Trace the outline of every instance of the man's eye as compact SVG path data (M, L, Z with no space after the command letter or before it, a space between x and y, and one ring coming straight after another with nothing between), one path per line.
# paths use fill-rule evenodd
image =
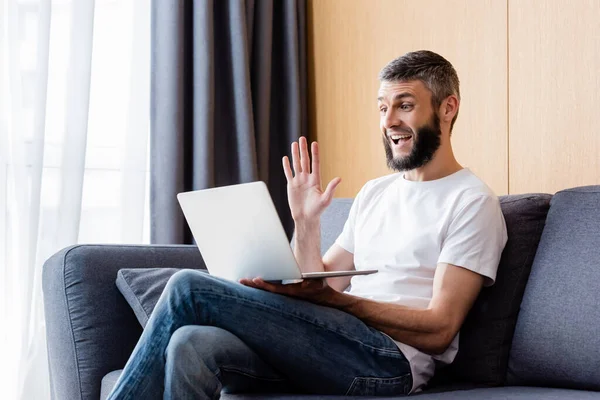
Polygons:
M406 111L410 110L412 108L412 104L403 104L400 106L401 110Z
M380 107L380 112L381 114L385 114L387 112L387 108L383 107L381 109Z

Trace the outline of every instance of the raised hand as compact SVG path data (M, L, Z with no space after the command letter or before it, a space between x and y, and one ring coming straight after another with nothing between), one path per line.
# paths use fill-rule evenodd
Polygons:
M323 191L321 185L319 152L317 143L313 142L311 146L312 160L312 164L308 152L308 148L306 138L301 137L299 143L293 142L291 147L292 155L293 173L287 156L283 157L283 167L287 182L287 191L289 204L292 216L295 222L300 222L313 221L319 218L322 213L331 202L335 189L342 180L338 177L334 178Z

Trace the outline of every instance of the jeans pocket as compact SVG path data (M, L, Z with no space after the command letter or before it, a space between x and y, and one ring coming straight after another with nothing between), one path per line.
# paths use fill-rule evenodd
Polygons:
M407 395L412 388L412 377L410 372L401 376L388 378L366 377L355 377L352 383L346 394L346 395L365 396L382 396L403 395Z

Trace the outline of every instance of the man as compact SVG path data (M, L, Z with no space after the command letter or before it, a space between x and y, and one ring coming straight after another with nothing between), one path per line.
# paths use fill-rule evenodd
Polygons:
M296 225L295 255L303 272L377 268L378 274L278 285L256 279L233 283L195 271L181 271L171 278L114 390L110 399L217 399L221 392L296 391L326 394L373 395L407 394L420 390L434 374L435 362L451 363L458 349L458 330L483 285L492 285L507 236L498 199L483 182L454 159L450 138L460 105L459 80L451 63L433 52L418 50L395 59L381 71L378 99L382 138L389 167L398 172L368 182L357 195L342 233L322 259L320 249L320 216L331 201L340 179L335 178L321 191L318 144L311 144L312 162L305 138L292 145L292 167L287 157L283 159L290 209Z

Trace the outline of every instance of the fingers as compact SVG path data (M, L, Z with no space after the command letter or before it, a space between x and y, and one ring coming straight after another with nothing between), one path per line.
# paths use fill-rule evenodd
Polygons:
M341 181L341 178L337 177L330 181L323 195L325 199L325 203L328 204L331 202L335 190Z
M289 175L287 169L289 166L289 160L284 156L283 162L284 172L288 181L294 176L296 176L300 173L304 173L311 174L311 156L309 156L307 139L301 136L298 142L293 142L291 146L293 171L293 176L291 169ZM317 142L313 142L311 146L312 160L312 171L320 180L320 161L318 151L318 146Z
M251 281L253 286L259 289L260 289L274 293L281 294L286 294L286 289L282 285L270 283L265 281L261 278L253 278Z
M301 164L302 172L311 174L310 173L310 158L308 152L307 141L305 137L300 137L299 142L300 150Z
M266 290L273 291L276 289L275 285L274 285L270 283L266 282L260 278L253 278L252 281L255 285L262 289Z
M291 169L289 159L286 155L285 157L283 157L282 161L284 173L287 181L290 182L293 178L292 170Z
M269 290L269 284L264 281L260 278L252 278L254 279L247 278L243 278L239 280L239 283L246 286L258 289L267 290Z
M301 169L299 150L298 144L297 142L293 142L291 146L292 158L293 165L294 171L294 175L297 175L302 172L302 167Z
M250 287L257 288L254 284L251 279L243 278L239 280L239 283L246 286Z
M320 179L320 162L317 142L313 142L311 146L312 162L312 172L316 177Z

